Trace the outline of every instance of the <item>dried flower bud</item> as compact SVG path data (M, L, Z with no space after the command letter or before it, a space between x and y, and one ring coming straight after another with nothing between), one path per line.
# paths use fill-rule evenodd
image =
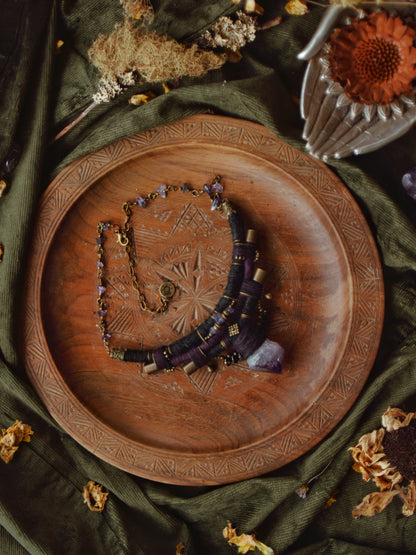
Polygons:
M18 420L17 419L13 425L6 429L2 429L2 435L0 438L0 456L4 461L5 463L9 463L12 459L19 446L22 441L30 442L31 436L33 432L30 426L25 424Z

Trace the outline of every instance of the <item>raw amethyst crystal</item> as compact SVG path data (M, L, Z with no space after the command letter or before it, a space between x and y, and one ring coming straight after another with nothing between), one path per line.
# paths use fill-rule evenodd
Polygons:
M209 195L211 195L211 186L207 184L204 184L203 187L204 192L205 192Z
M157 191L162 198L166 198L167 194L167 187L165 184L160 186L157 189Z
M141 196L137 196L136 198L136 202L140 207L145 208L147 204L146 200L142 197Z
M260 347L246 359L248 365L251 370L268 372L281 373L284 359L284 349L276 342L266 338Z
M215 210L221 205L222 201L219 197L215 197L212 202L211 205L211 211Z
M97 286L98 293L100 296L103 295L106 290L106 288L104 286L100 285Z
M181 191L183 193L185 193L189 191L189 187L187 183L183 183Z
M213 193L217 193L219 194L223 192L223 187L220 182L216 182L212 184L211 188L211 192Z
M416 201L416 168L413 168L413 169L403 175L402 179L402 183L403 187L411 198Z

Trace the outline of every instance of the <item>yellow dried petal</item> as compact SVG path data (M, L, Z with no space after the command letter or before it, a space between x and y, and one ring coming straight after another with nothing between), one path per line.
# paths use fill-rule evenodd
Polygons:
M3 245L0 242L0 262L2 262L3 261L4 249Z
M184 544L185 543L181 542L176 546L176 555L184 555L184 551L183 553L184 548Z
M141 94L136 94L132 96L129 100L129 103L134 105L136 106L140 106L146 103L150 100L154 99L156 95L152 91L148 91L148 92Z
M0 457L7 463L11 461L21 442L24 441L29 443L33 432L30 426L25 424L18 420L17 419L13 425L6 429L2 429L2 435L0 438Z
M237 535L236 529L232 528L232 524L229 522L227 526L223 530L223 534L224 538L228 541L229 545L235 545L238 549L238 553L246 554L249 551L253 551L257 549L264 555L273 555L274 551L269 547L262 542L256 539L254 534L249 535L245 534Z
M5 179L1 179L0 182L0 197L1 197L5 194L7 187L7 183Z
M306 14L309 10L307 4L305 0L289 0L289 1L285 6L286 11L291 15L298 15L298 16Z
M163 82L162 84L164 92L165 93L167 93L171 91L171 89L167 83Z
M109 494L102 491L102 485L96 483L90 480L85 487L84 485L83 495L84 501L88 506L91 511L102 512L104 508L107 498Z
M382 511L385 507L389 505L395 495L396 495L400 492L394 489L394 491L374 492L364 497L364 498L360 504L356 506L352 512L353 517L357 519L362 516L372 516L377 513Z

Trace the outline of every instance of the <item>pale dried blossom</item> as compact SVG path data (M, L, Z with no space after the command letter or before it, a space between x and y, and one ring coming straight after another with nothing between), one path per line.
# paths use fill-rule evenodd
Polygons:
M264 555L273 555L274 551L269 547L262 542L256 539L254 534L245 534L237 535L236 529L233 528L231 523L229 521L228 524L223 530L223 537L227 540L229 545L233 545L238 547L238 553L244 554L250 551L253 551L257 549Z
M361 474L365 481L373 480L380 490L369 494L355 507L352 514L356 518L363 516L372 516L390 504L393 498L397 495L403 499L402 515L411 516L416 512L416 424L415 413L407 413L397 408L389 407L382 417L382 427L362 436L356 446L350 449L354 460L353 469ZM408 485L403 485L404 480L408 481Z
M236 11L236 20L228 16L223 16L218 19L210 29L206 30L200 38L198 42L205 47L220 48L236 51L243 47L248 43L254 41L256 37L256 17L247 14L241 10Z
M96 483L90 480L85 487L84 485L83 493L84 503L86 503L91 511L98 512L103 512L107 498L109 494L102 491L102 485Z
M2 434L0 437L0 456L5 463L9 463L13 458L15 453L18 449L21 442L30 442L33 432L30 426L16 419L15 423L6 429L2 429Z

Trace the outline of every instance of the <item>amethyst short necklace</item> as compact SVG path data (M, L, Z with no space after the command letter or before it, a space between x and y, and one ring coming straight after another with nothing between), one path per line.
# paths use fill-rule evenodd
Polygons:
M106 350L111 358L122 361L143 363L145 374L161 371L169 372L181 367L187 375L206 365L212 372L212 360L221 358L227 366L244 359L251 370L280 373L282 369L284 350L279 344L266 338L266 311L261 307L260 299L262 294L265 271L254 266L258 258L254 229L245 230L242 218L229 201L221 196L223 189L220 176L216 176L211 185L206 185L201 189L195 189L185 183L182 187L162 184L156 191L124 203L122 207L125 219L123 226L107 222L99 222L97 227L96 250L98 255L97 266L97 315L99 319L98 327ZM105 276L106 263L105 248L106 233L112 231L125 252L132 286L136 293L141 310L157 314L167 311L176 291L176 285L168 280L159 287L160 302L155 306L150 306L140 288L131 247L133 230L131 220L134 208L143 209L158 197L165 198L170 194L178 191L197 197L204 194L211 199L211 210L218 210L228 218L233 244L230 268L224 292L209 317L186 336L168 345L163 345L155 349L127 349L110 347L111 335L108 330L106 297L107 283Z

